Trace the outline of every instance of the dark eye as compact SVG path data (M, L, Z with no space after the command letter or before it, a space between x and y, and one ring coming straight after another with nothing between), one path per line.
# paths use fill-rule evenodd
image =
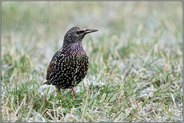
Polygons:
M78 34L81 34L85 32L84 30L80 30L75 32Z

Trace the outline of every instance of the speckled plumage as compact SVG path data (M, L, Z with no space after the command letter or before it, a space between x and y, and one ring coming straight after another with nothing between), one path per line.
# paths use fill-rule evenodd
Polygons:
M47 81L45 84L50 84L55 85L57 89L64 89L71 88L75 87L78 83L80 83L87 73L88 67L88 58L82 46L82 40L86 34L97 31L98 30L86 29L81 29L77 27L73 27L66 33L64 38L63 45L61 49L55 53L52 59L49 64L46 77Z

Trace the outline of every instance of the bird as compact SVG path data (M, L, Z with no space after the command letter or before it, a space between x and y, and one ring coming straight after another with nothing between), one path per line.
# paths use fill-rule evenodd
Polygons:
M51 84L55 86L58 92L60 92L60 89L72 89L72 95L74 99L76 97L76 93L74 87L78 85L85 77L87 73L88 69L88 63L89 65L88 57L82 45L82 41L86 34L92 33L97 31L99 30L93 29L86 29L84 28L82 29L76 26L69 29L64 36L64 38L62 46L54 55L51 60L47 68L46 80L48 80L43 84L47 84L49 85Z

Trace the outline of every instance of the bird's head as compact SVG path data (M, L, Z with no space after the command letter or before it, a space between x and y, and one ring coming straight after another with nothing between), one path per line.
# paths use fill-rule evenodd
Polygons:
M81 29L78 27L72 27L72 28L68 30L64 37L64 43L68 44L77 42L81 42L85 35L90 33L98 31L99 30L91 29Z

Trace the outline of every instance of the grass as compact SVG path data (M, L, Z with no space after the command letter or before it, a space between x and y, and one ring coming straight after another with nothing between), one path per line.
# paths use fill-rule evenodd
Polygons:
M42 122L77 121L127 121L131 122L136 121L169 121L182 122L182 106L183 102L182 87L182 11L182 7L180 2L161 2L157 3L141 2L77 2L53 2L3 2L2 15L3 24L2 33L2 55L1 59L2 65L2 97L1 101L2 113L2 121L38 121ZM82 27L99 29L98 32L85 37L83 45L89 57L90 62L88 74L84 80L76 87L77 93L77 98L73 100L70 90L62 90L61 94L57 94L53 86L44 86L46 72L47 66L55 51L61 47L64 34L69 28L76 25Z

